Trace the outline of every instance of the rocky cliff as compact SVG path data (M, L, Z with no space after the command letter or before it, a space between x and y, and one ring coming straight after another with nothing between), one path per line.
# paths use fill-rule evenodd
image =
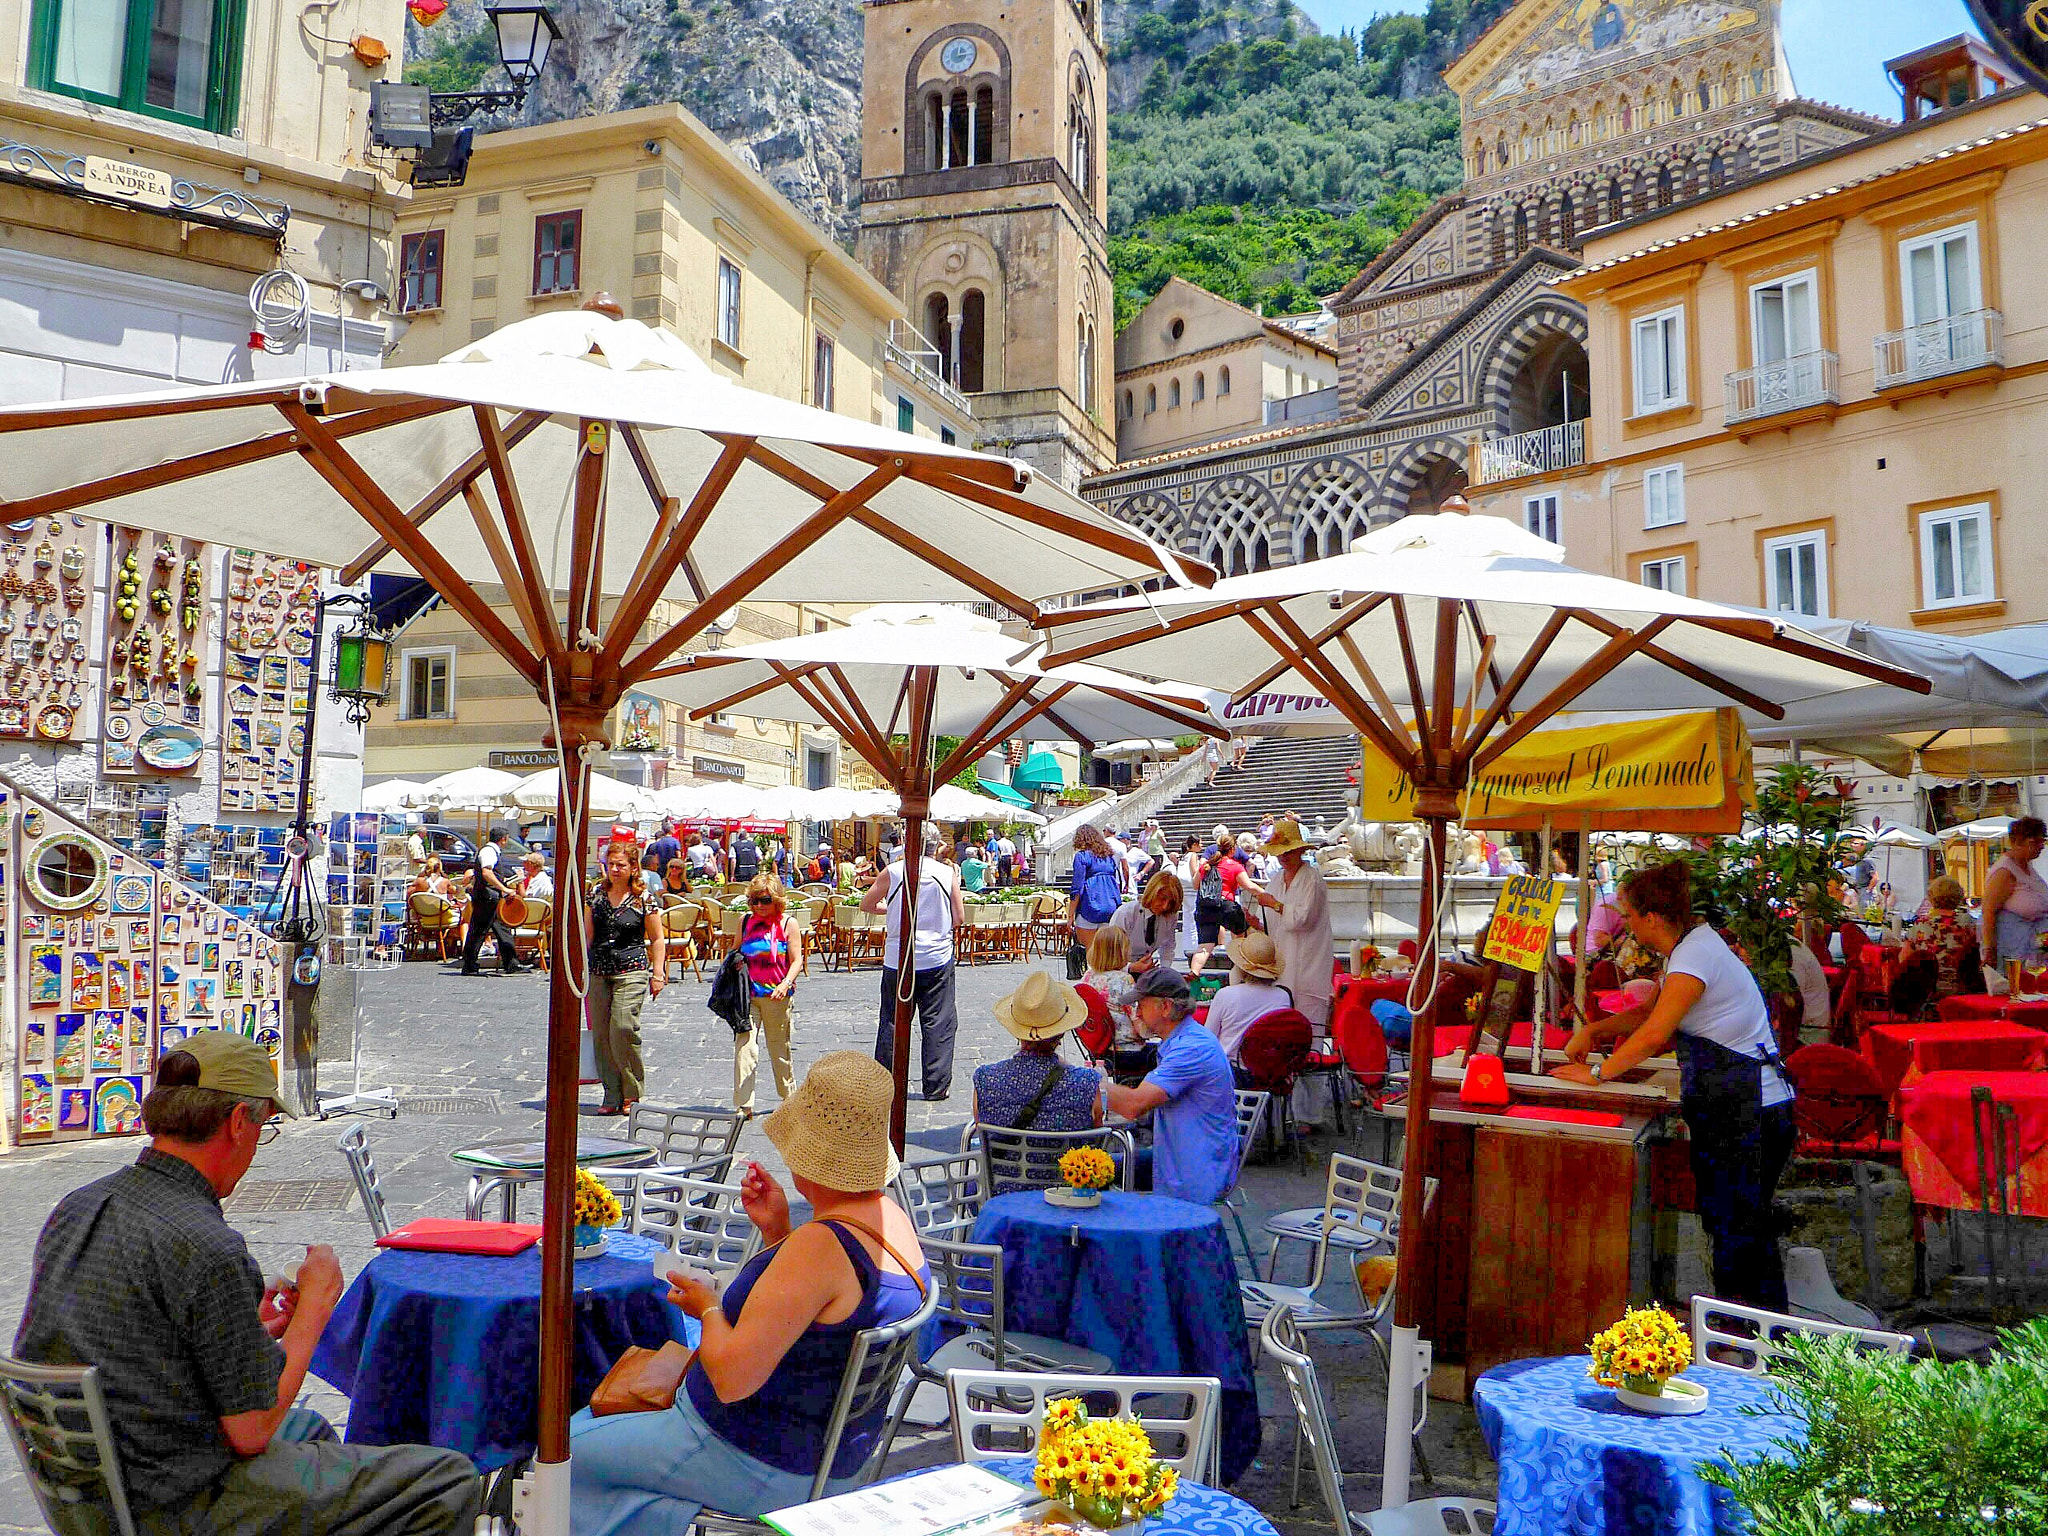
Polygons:
M862 26L861 0L556 0L554 10L564 34L522 121L544 122L669 101L681 102L755 166L807 216L849 245L857 224ZM1112 62L1109 99L1113 112L1134 104L1143 77L1162 65L1176 74L1185 61L1220 43L1315 31L1286 0L1109 0L1103 13ZM431 29L408 23L408 77L430 75L438 88L455 89L496 75L480 0L453 0L446 15Z

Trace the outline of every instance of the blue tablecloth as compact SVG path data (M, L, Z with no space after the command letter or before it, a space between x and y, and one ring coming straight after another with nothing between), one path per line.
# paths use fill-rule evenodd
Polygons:
M1707 1485L1694 1470L1703 1461L1757 1459L1773 1453L1775 1442L1803 1440L1804 1419L1773 1405L1766 1380L1713 1366L1694 1366L1684 1376L1710 1389L1710 1405L1699 1415L1662 1417L1632 1411L1587 1375L1587 1356L1516 1361L1487 1371L1474 1385L1474 1401L1483 1434L1499 1465L1497 1536L1713 1536L1719 1531L1744 1528L1739 1511L1726 1491Z
M351 1399L345 1440L353 1444L423 1443L463 1451L486 1471L533 1453L537 1425L540 1252L538 1245L517 1256L496 1257L388 1250L374 1258L351 1284L316 1347L311 1369ZM654 1279L650 1261L660 1245L649 1239L615 1231L607 1254L574 1264L572 1407L580 1407L627 1345L657 1347L671 1338L695 1345L698 1326L665 1300L667 1287Z
M1224 1483L1235 1482L1257 1454L1261 1434L1251 1353L1233 1259L1217 1213L1206 1207L1160 1195L1110 1190L1099 1207L1079 1210L1051 1206L1036 1190L1000 1196L988 1201L976 1223L972 1240L1005 1249L1006 1327L1066 1340L1109 1356L1118 1374L1214 1376L1222 1382L1221 1471Z

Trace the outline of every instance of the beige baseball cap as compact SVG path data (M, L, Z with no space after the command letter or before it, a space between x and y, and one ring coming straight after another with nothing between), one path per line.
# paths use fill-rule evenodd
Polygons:
M281 1097L278 1073L265 1047L252 1038L229 1030L199 1030L190 1035L177 1047L199 1060L200 1076L196 1086L251 1099L269 1099L286 1118L298 1118Z

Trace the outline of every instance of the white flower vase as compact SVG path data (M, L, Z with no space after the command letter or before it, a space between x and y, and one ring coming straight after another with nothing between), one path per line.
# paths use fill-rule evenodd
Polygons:
M1053 1206L1074 1209L1084 1209L1098 1207L1102 1200L1102 1190L1081 1190L1066 1186L1048 1187L1044 1192L1045 1201Z
M1681 1416L1702 1413L1708 1405L1710 1396L1708 1388L1680 1377L1673 1377L1661 1383L1659 1392L1652 1394L1617 1385L1613 1390L1618 1400L1624 1405L1641 1413L1659 1416Z

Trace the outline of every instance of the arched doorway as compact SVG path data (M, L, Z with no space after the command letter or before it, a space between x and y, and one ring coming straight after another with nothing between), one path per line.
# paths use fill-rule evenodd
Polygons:
M1432 454L1420 463L1418 476L1408 493L1403 515L1428 514L1438 512L1449 498L1465 490L1468 484L1468 477L1464 464L1445 455Z
M1513 376L1508 393L1508 431L1511 435L1587 418L1590 408L1588 356L1578 339L1560 329L1545 332Z

